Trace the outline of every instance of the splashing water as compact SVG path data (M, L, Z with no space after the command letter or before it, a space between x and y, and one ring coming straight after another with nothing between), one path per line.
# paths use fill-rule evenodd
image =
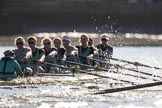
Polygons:
M60 82L56 82L52 84L43 85L39 84L33 86L37 86L35 88L31 87L30 86L26 88L13 86L14 87L1 86L0 89L0 106L6 108L10 107L14 107L18 108L25 107L36 108L34 107L41 108L96 108L131 108L161 108L162 106L162 86L155 87L144 89L134 90L121 92L117 93L100 95L96 95L90 94L93 92L104 89L109 88L108 82L109 83L114 81L112 80L108 80L103 78L96 78L98 79L91 80L81 79L75 82L71 82L67 83L65 79L65 83ZM138 62L153 66L162 67L162 47L114 47L114 53L113 57L130 61L138 61ZM161 70L157 70L151 69L147 71L149 71L159 75L161 74ZM5 47L6 50L7 49L12 49L15 47ZM4 48L1 48L1 53ZM116 77L121 77L121 75L120 75ZM144 72L145 69L142 68ZM86 77L90 77L92 76L88 76Z

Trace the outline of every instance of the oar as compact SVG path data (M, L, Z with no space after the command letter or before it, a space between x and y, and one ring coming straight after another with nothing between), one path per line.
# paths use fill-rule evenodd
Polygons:
M130 76L143 79L149 79L143 76L139 76L127 73L125 73L114 71L109 71L115 73L121 73L119 74ZM151 80L155 81L159 81L160 80L154 79Z
M99 70L105 71L109 71L113 73L122 74L120 75L125 75L129 76L136 77L144 79L149 79L143 76L138 76L127 73L118 72L114 71L111 71L109 69L101 68L101 66ZM82 66L91 68L95 69L96 68L90 65L83 64L70 61L65 61L65 62L70 64ZM160 80L154 79L152 80L154 81L158 81Z
M62 73L37 73L36 76L74 76L72 74Z
M88 72L83 70L79 70L80 73L84 73L90 75L96 76L104 78L113 79L111 80L119 81L123 82L130 83L133 85L137 84L135 83L137 82L133 82L126 80L114 78L107 76L97 74ZM46 65L48 65L61 68L66 69L70 70L69 69L68 67L64 67L64 66L50 63L45 62ZM66 61L66 63L75 63L75 62ZM88 66L84 64L83 64L81 65ZM76 62L76 65L80 65L78 64Z
M141 66L150 68L159 69L161 70L162 68L157 67L153 66L151 66L137 62L133 62L125 60L123 60L115 58L109 58L115 61L123 62L135 65L136 66Z
M81 70L80 71L81 73L85 73L86 74L100 77L105 78L111 79L117 81L126 82L127 83L131 83L132 85L136 85L136 82L134 82L126 80L114 78L107 76L97 74L88 72Z
M74 68L76 67L68 68L70 67L66 67L62 65L53 64L53 63L44 62L43 64L42 62L43 65L56 67L69 70L71 69L71 71L73 75L73 78L75 76L74 73Z
M122 66L121 66L118 64L111 64L112 66L117 67L121 69L123 69L131 71L140 73L145 75L152 76L159 78L162 78L162 76L155 75L145 72L137 70L130 68L126 68Z
M69 61L65 61L66 63L76 65L82 66L90 68L97 69L104 71L109 71L115 73L119 73L115 71L110 71L110 69L102 68L103 67L98 67L96 68L90 65L83 64L75 62ZM120 74L129 76L136 77L144 79L149 79L143 76L138 76L127 73L128 74L122 73L120 71ZM154 79L152 80L154 81L158 81L160 80ZM137 71L136 69L135 71ZM138 72L139 72L139 71L138 70ZM150 75L150 74L149 73L149 75Z
M86 64L84 64L76 62L69 61L65 61L65 63L66 63L74 65L83 66L81 67L91 68L95 70L108 71L110 70L105 68L100 67L96 67Z
M155 86L162 85L162 81L157 82L149 83L144 84L136 85L125 87L118 88L110 89L106 89L99 92L93 93L96 94L101 94L112 93L124 91L129 90L137 89L149 87Z
M156 77L158 78L162 78L162 76L155 75L145 72L137 70L130 68L126 68L118 64L112 64L108 62L97 59L91 58L91 60L96 61L102 63L109 64L110 66L114 66L114 67L127 70L140 73L143 74ZM88 57L83 57L86 58ZM82 57L82 56L81 55L81 57Z

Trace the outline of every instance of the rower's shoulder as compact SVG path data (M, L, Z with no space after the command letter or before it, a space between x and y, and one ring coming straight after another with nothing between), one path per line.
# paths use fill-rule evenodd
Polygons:
M31 51L31 49L27 47L23 48L28 52L29 51Z
M38 49L38 53L40 54L44 53L43 54L45 53L45 49L41 48L36 48Z
M109 44L107 44L108 48L113 49L113 46Z
M66 49L62 47L58 50L62 51L66 51Z
M75 50L79 49L75 46L71 45L70 45L71 48Z
M53 47L52 49L51 47L51 51L57 51L57 49Z
M61 50L67 50L63 47L60 47L62 48L58 48Z
M82 46L78 45L74 47L78 48L76 49L78 49Z
M99 44L94 47L98 48L101 48L102 46L102 44Z
M60 47L62 48L56 49L59 51L63 54L65 53L66 49L64 47Z
M98 51L97 47L95 46L91 46L91 47L94 51Z
M24 52L28 52L32 50L31 49L27 47L25 47L22 49ZM18 49L17 48L12 50L14 53L18 52Z

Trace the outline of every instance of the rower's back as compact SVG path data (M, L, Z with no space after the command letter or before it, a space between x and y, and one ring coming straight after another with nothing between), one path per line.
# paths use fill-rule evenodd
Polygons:
M5 57L2 57L0 61L0 67L1 65L0 70L0 79L5 80L10 80L16 78L18 77L16 76L21 76L22 78L23 74L20 66L18 63L14 58L14 52L12 51L8 50L4 52Z

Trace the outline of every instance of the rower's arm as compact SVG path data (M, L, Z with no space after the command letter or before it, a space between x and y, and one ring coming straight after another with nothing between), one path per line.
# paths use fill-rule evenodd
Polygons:
M112 58L113 52L113 47L111 47L109 53L109 58Z
M86 57L89 59L90 59L95 55L91 54L88 56Z
M99 52L98 51L94 51L94 55L99 55Z
M73 55L73 56L78 54L78 49L76 47L72 47L74 48L72 52L71 50L71 55Z
M62 56L63 56L62 61L65 61L66 59L66 49L64 53Z
M24 58L31 58L32 54L32 51L28 51L26 54L26 57Z
M15 59L14 62L14 67L16 72L18 76L23 77L23 73L21 68L17 61Z
M39 62L40 64L44 62L45 58L45 51L43 49L40 54L40 59L37 60L38 64Z
M40 59L38 59L38 61L43 62L44 62L45 58L45 54L41 54Z
M57 55L57 51L53 51L47 55L53 57Z

